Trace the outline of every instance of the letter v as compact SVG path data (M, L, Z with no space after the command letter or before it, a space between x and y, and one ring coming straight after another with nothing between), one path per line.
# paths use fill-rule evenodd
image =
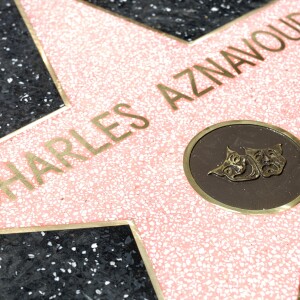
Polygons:
M228 49L234 50L238 52L246 55L261 61L264 61L264 57L250 44L248 40L244 39L241 40L247 45L247 46L251 51L252 52L247 52L243 50L239 49L235 47L229 46Z

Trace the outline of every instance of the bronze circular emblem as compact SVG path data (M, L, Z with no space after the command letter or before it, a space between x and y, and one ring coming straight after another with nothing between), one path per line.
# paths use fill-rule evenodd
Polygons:
M300 142L296 137L282 129L265 123L252 121L232 121L217 124L207 128L196 135L186 148L184 156L184 170L191 185L203 198L222 207L244 213L258 214L279 212L288 209L300 202Z

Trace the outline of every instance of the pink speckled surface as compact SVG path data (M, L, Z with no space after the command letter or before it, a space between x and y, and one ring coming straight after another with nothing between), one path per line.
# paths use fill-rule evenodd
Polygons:
M201 198L189 184L184 174L182 160L185 147L194 135L209 125L232 119L250 119L266 122L283 128L300 138L299 41L287 41L285 50L278 52L260 51L267 58L254 67L242 65L243 73L234 79L222 80L224 84L205 96L192 102L179 102L180 109L173 113L155 86L160 82L190 93L188 81L172 80L173 75L194 64L202 63L207 56L225 64L218 52L230 46L241 46L241 38L248 38L254 30L264 30L268 24L275 24L279 18L300 10L299 0L280 1L193 46L189 46L78 2L70 0L22 0L25 9L71 103L71 108L0 144L1 178L8 178L9 174L1 163L8 161L14 162L30 180L34 180L23 156L24 152L30 151L67 171L63 174L48 173L44 176L45 184L29 193L21 184L12 185L12 189L18 196L17 200L8 200L4 194L0 193L0 227L13 227L130 219L136 222L166 299L296 299L300 272L300 205L281 214L259 216L243 215L227 211L211 204ZM93 127L89 120L121 102L129 103L137 113L150 119L150 126L144 130L132 130L134 134L105 152L93 157L69 135L68 130L74 128L95 146L103 144L107 139ZM42 146L45 142L57 136L70 138L74 144L74 151L87 155L91 158L85 162L72 159L75 168L67 170ZM120 126L122 132L129 130L129 125Z

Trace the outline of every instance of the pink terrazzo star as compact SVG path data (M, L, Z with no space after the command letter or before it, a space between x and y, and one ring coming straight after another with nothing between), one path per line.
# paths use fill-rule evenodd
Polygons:
M244 64L238 67L243 72L239 75L221 56L220 51L232 46L249 51L242 42L243 37L250 41L253 31L271 31L268 25L278 25L278 19L300 11L299 0L280 1L192 45L180 42L79 2L70 0L58 1L21 0L22 4L71 103L70 108L0 144L1 179L12 177L6 166L6 162L13 162L36 188L31 192L20 182L10 185L11 190L16 196L16 200L9 200L5 193L1 193L0 223L2 228L119 220L132 220L136 223L162 289L165 299L295 299L297 295L300 265L299 241L300 237L299 205L283 213L275 215L250 216L227 211L202 199L189 184L184 174L182 161L185 148L194 135L206 127L222 121L238 119L250 119L270 123L285 129L299 138L300 132L299 41L284 38L285 50L269 51L255 46L265 59L264 61L240 55L256 65ZM194 95L186 75L176 79L174 75L195 65L208 65L207 57L230 69L235 78L214 75L224 84L213 82L200 72L194 73L198 91L213 85L213 90L200 97ZM68 167L54 157L45 147L45 143L57 137L71 141L74 152L87 158L66 157L73 168ZM42 177L44 184L40 185L25 160L25 152L31 152L61 169L63 173L47 172ZM118 143L105 135L90 120L108 111L101 122L106 126L118 121L120 125L113 130L115 136L133 132ZM157 87L159 83L181 92L195 100L183 99L175 102L179 109L174 111ZM119 103L127 103L131 108L122 110L147 118L151 124L145 129L135 128L132 123L142 126L143 121L118 116L113 109ZM96 155L81 145L72 133L72 128L95 148L110 142L111 147ZM261 34L260 41L273 49L280 47L279 42ZM291 23L300 30L300 24Z

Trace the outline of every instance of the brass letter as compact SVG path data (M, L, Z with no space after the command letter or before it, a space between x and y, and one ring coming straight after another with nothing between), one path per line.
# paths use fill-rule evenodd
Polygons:
M250 44L248 40L244 39L241 40L251 49L252 53L247 52L243 50L239 49L235 47L229 46L228 48L236 51L246 55L254 58L261 61L264 61L264 59L262 55Z
M274 34L270 32L266 31L254 31L251 36L253 40L257 45L266 50L273 52L277 52L281 51L285 49L285 44L283 40L281 38ZM271 36L275 38L280 44L279 48L270 48L264 45L259 41L257 39L257 35L259 34L263 34Z
M210 74L209 72L217 74L230 78L232 78L236 77L227 70L217 63L211 59L207 57L206 61L218 68L218 70L205 67L204 67L200 65L194 65L194 68L199 71L214 82L218 84L218 85L222 85L223 83L219 80Z
M189 101L193 101L193 98L190 97L184 94L173 89L162 84L158 84L157 87L163 96L170 105L173 110L177 110L178 108L176 104L177 101L181 99L185 99ZM170 92L176 95L173 98L167 93Z
M42 175L50 171L52 171L58 173L62 173L63 171L52 164L44 160L30 152L27 152L25 155L26 158L28 163L38 183L41 185L45 182L44 181L42 177ZM44 168L40 169L37 167L36 163L42 164Z
M115 128L119 126L120 124L117 122L114 123L109 125L110 126L105 126L99 122L101 119L105 118L111 114L108 112L106 112L92 119L91 122L98 128L108 136L111 140L115 142L119 142L131 135L132 133L133 132L129 131L118 137L116 136L112 133L110 131Z
M25 187L29 190L34 190L34 187L26 178L16 167L15 164L9 162L6 165L11 172L12 172L14 176L7 180L0 180L0 188L8 197L10 200L16 199L16 195L10 190L8 186L13 183L19 181L24 184Z
M188 68L173 76L174 79L177 79L182 76L186 74L188 74L188 75L192 89L194 95L198 97L200 97L212 90L215 88L211 86L199 92L196 84L194 75L191 69Z
M268 25L268 27L272 29L276 32L280 34L286 38L290 40L294 40L295 41L300 40L300 37L292 37L289 35L288 35L272 25ZM285 24L289 27L295 30L296 32L300 33L300 30L291 24L282 19L280 19L278 20Z
M251 66L255 66L256 65L252 62L242 58L238 56L225 51L221 51L220 53L222 54L227 61L234 69L237 73L237 74L241 74L241 72L239 68L238 67L243 64L245 63L251 65ZM234 61L229 58L232 57L239 60L239 61L235 63Z
M143 125L138 125L134 123L131 123L130 127L137 129L146 129L149 125L149 121L144 117L133 114L123 112L119 109L122 107L129 108L131 108L131 106L127 104L123 103L119 103L121 104L117 104L113 109L116 114L123 116L140 120L143 122Z
M287 18L298 25L300 25L300 22L294 19L293 20L293 16L300 16L300 13L291 13L293 14L289 14L289 15L285 17Z
M72 152L72 144L68 139L57 137L59 138L55 138L45 143L45 147L65 166L69 168L72 168L72 165L63 157L68 156L73 157L80 160L85 161L88 159L88 158L79 154L73 153ZM57 143L58 143L61 142L65 144L64 150L63 151L59 151L52 146Z
M91 153L94 155L96 155L104 151L112 146L112 144L111 143L107 143L97 148L95 148L90 144L78 133L74 130L69 130L70 134L82 145Z

